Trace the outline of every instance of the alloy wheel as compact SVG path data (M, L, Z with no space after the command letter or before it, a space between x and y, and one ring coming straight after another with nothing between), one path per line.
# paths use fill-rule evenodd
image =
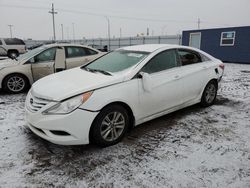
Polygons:
M109 141L113 141L119 138L123 132L124 129L126 124L124 115L122 113L118 112L112 112L108 114L104 117L104 118L102 122L100 127L101 133L102 138L106 141L111 142Z
M25 86L25 82L24 78L17 76L12 76L14 77L10 77L7 82L7 87L8 87L10 91L15 92L19 92L23 90Z
M210 84L210 86L209 84L205 92L205 98L206 102L210 104L211 103L212 103L216 95L216 88L214 84Z

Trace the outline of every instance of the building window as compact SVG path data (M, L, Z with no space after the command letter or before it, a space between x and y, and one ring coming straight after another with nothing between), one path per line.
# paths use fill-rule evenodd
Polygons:
M235 38L235 31L231 31L227 32L223 32L221 33L221 37L220 46L234 46Z

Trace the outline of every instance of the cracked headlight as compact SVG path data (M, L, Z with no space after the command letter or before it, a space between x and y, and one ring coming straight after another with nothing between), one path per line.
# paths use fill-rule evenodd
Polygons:
M75 97L73 97L62 102L60 102L51 107L43 112L43 114L66 114L70 113L76 109L81 105L88 100L91 95L92 95L93 91L90 91L83 94L79 95Z

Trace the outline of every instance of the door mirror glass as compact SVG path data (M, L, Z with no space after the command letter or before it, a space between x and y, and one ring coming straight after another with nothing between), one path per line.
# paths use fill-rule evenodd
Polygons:
M142 72L141 71L140 75L142 78L142 84L143 88L146 92L150 92L152 89L152 81L151 77L148 73Z

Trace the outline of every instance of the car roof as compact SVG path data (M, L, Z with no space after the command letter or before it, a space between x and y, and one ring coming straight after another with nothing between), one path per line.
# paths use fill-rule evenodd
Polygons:
M137 45L131 46L120 48L118 49L120 50L137 51L148 52L150 53L162 48L166 49L170 48L168 49L175 48L182 48L180 47L186 48L186 47L178 45L166 44L146 44L142 45Z
M84 47L92 49L96 51L100 51L96 49L89 46L79 44L65 43L54 43L52 44L47 44L43 46L47 47L50 48L50 47L65 46L73 46L80 47Z

